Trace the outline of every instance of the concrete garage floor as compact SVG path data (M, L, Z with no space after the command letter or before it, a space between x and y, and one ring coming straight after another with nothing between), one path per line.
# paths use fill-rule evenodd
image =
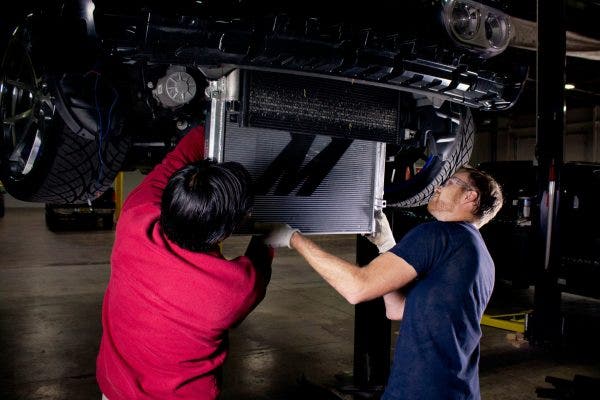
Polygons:
M94 378L95 358L101 333L100 317L102 297L109 274L109 259L114 231L52 233L45 229L43 209L8 209L0 225L0 399L35 399L44 400L99 399L100 394ZM351 374L353 354L353 308L323 282L292 250L279 250L274 264L272 281L266 298L240 326L231 332L231 354L225 368L223 399L262 399L327 398L323 393L308 394L298 382L303 376L319 387L335 387L337 374ZM600 378L600 356L588 347L584 354L565 350L560 354L522 344L518 348L506 338L508 332L484 326L481 355L481 386L483 399L533 399L537 387L552 388L544 380L548 375L571 380L577 374ZM490 308L496 313L530 308L531 290L514 291L499 283ZM318 243L349 260L354 260L354 237L318 237ZM596 316L600 315L600 301L564 296L565 302ZM229 240L225 247L225 255L236 255L243 251L248 238L239 237ZM391 333L394 337L399 325L393 324Z

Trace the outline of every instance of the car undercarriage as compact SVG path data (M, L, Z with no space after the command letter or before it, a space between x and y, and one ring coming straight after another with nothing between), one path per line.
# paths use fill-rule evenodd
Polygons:
M229 125L237 124L238 128L274 129L296 138L292 143L320 136L331 137L333 145L320 158L328 158L331 169L354 140L385 144L380 156L386 164L384 180L372 194L368 207L397 206L408 207L424 204L435 187L470 159L475 130L471 109L494 111L507 109L516 103L527 77L527 65L516 62L507 49L511 34L510 16L505 11L469 0L429 2L379 3L365 12L334 3L331 12L322 9L316 1L285 5L270 1L200 2L179 1L169 5L154 1L132 2L78 0L53 2L39 6L18 24L8 43L2 65L0 103L2 126L2 181L12 195L22 200L56 203L91 202L110 186L118 171L136 169L149 170L193 127L204 123L212 137L214 128L226 124L213 119L227 116ZM312 174L302 163L310 163L313 152L306 150L294 168ZM378 159L354 159L355 165L378 164ZM261 180L269 167L265 162L254 178ZM318 185L326 176L302 177ZM236 146L246 147L242 136ZM207 155L219 159L218 152Z

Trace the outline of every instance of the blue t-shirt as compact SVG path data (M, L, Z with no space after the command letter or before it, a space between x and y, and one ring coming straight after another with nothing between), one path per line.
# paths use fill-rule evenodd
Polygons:
M494 281L494 265L479 231L470 223L444 222L438 221L419 225L408 233L391 251L413 266L418 274L417 279L405 290L406 298L404 314L396 347L393 365L384 396L381 400L404 399L412 400L463 399L480 399L478 370L479 356L479 343L481 335L480 321L493 289Z

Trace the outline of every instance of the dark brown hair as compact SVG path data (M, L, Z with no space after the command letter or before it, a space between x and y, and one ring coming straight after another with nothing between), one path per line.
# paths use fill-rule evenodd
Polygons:
M470 184L477 190L479 197L476 207L473 213L475 217L479 220L482 225L490 221L496 215L503 205L503 194L500 186L493 177L484 172L469 166L464 166L456 172L466 172L469 176Z

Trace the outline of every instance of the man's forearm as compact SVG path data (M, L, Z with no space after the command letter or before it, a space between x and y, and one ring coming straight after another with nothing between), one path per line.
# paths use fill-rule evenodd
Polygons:
M316 244L312 241L299 233L294 233L291 239L291 246L301 254L316 272L320 274L324 279L350 303L355 304L365 300L363 293L365 282L364 274L361 268L338 257L328 253L323 250Z
M292 248L296 249L317 272L346 299L351 303L355 304L385 295L404 286L416 278L417 274L416 270L402 258L390 252L383 253L371 261L367 266L361 267L328 253L323 250L313 242L298 232L294 232L291 237L290 243Z

